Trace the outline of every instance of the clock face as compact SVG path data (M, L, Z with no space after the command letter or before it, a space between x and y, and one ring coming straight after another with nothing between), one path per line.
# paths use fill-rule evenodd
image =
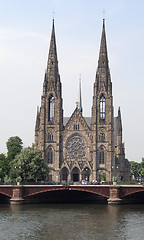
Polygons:
M84 141L82 137L77 135L76 135L72 137L71 137L68 142L67 145L66 150L67 148L67 157L69 158L73 158L73 159L85 157L86 153L85 150L86 149Z

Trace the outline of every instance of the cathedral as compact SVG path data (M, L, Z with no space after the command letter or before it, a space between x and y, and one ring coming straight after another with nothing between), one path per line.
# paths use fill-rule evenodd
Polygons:
M125 157L125 149L124 144L122 141L122 121L120 107L118 110L118 116L114 118L113 107L112 85L108 59L105 26L105 19L103 23L101 40L98 63L93 90L93 99L91 117L84 117L82 113L81 88L79 88L79 98L75 109L70 117L63 117L63 103L61 85L61 81L58 66L54 19L53 21L52 32L51 36L48 60L43 85L43 91L41 99L41 106L37 111L35 130L35 147L41 150L45 161L49 168L48 181L53 181L57 183L63 180L70 182L81 183L82 180L86 180L90 182L101 181L111 182L113 177L117 177L118 181L129 181L130 169L129 161Z

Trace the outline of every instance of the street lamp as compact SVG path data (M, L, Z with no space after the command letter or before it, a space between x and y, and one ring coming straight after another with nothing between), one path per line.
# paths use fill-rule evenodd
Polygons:
M20 174L19 176L19 172L21 168L21 166L14 166L16 174L16 179L17 185L20 185L21 179L22 181Z

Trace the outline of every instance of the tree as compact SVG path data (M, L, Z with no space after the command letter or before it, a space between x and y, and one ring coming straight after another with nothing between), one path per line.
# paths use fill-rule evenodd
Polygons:
M142 158L141 167L144 168L144 158Z
M7 163L6 158L4 154L0 154L0 181L4 182L2 181L4 181L4 177L6 176L7 172Z
M106 181L106 175L103 171L101 174L101 181Z
M9 176L11 165L11 163L14 159L16 155L20 153L23 147L23 145L22 147L23 143L21 139L22 138L17 137L19 136L13 136L15 137L10 137L6 143L6 146L8 151L6 160L7 164L7 169L6 173L8 177Z
M20 153L23 147L23 143L21 139L22 138L20 138L17 136L13 137L10 137L7 142L6 145L8 152L8 157L9 161L12 161L15 157L16 155Z
M140 175L141 177L141 172L142 168L141 163L136 162L134 161L130 161L131 169L131 176L134 176L135 180L139 180Z
M21 153L17 154L15 158L11 163L12 165L10 175L12 179L16 179L19 177L21 177L22 181L38 181L45 180L46 177L48 173L48 169L44 162L44 159L42 158L42 154L40 150L34 148L28 147L24 149L23 150Z

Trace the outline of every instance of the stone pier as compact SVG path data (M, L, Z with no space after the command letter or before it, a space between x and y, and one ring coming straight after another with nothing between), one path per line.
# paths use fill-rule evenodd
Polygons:
M10 200L10 204L23 204L24 203L24 199L22 197L23 187L19 185L15 185L14 187L13 185L12 198Z
M110 190L110 196L108 200L107 199L108 203L109 204L121 204L122 203L122 199L118 196L120 196L120 186L110 186L109 192Z

